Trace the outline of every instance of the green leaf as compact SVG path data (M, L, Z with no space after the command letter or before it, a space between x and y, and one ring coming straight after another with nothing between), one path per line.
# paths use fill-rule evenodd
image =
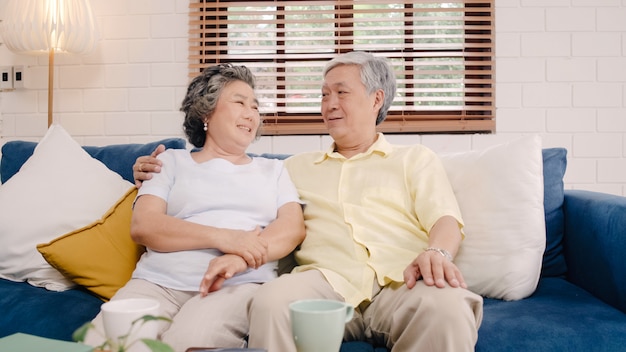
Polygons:
M72 335L72 339L76 342L84 342L88 331L89 330L95 326L90 322L87 322L77 329L76 329Z
M166 321L171 322L172 320L166 317L160 316L149 315L145 315L137 319L132 322L133 325L141 320L142 324L149 321L155 321L162 320Z
M115 345L119 346L117 352L125 352L129 346L137 342L141 341L153 352L174 352L173 348L162 342L151 339L145 339L135 340L129 343L128 340L130 334L119 336L117 343L113 344L113 342L108 339L97 329L93 323L87 322L77 329L76 329L72 335L73 340L77 342L84 342L87 334L90 329L94 329L95 332L102 336L106 340L99 346L95 349L103 349ZM149 315L145 315L132 322L131 327L138 323L142 325L149 321L166 321L171 322L172 320L166 317Z
M151 339L141 339L142 342L153 352L174 352L173 348L163 342Z

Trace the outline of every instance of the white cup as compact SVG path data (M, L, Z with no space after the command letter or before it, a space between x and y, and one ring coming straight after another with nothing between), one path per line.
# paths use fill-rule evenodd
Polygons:
M331 300L317 299L312 300L302 300L294 302L289 305L292 330L294 341L298 352L336 352L340 349L344 334L345 324L351 320L353 316L354 310L353 306L343 302Z
M141 321L133 325L131 331L131 326L134 321L146 315L158 316L160 313L160 305L157 300L146 298L130 298L128 299L113 300L102 304L101 309L105 334L108 339L114 344L114 352L118 348L117 344L120 336L128 335L125 345L134 344L126 351L133 352L150 351L148 347L140 341L135 341L144 338L157 339L158 327L157 321L153 320L142 323Z

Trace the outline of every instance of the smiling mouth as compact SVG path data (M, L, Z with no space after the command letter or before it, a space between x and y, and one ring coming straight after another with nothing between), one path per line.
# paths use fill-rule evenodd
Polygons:
M238 125L237 127L240 129L242 129L248 132L251 132L252 130L251 128L243 125Z

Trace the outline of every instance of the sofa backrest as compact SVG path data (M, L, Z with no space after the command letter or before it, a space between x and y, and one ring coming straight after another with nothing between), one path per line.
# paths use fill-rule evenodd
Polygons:
M547 148L542 150L543 160L544 194L544 204L546 227L546 249L543 257L542 276L552 277L565 275L566 269L562 244L564 233L564 216L563 209L564 195L563 178L565 173L567 150L563 148ZM88 153L105 164L110 169L115 171L128 181L133 182L132 167L137 157L150 154L158 144L163 144L168 148L182 149L186 147L186 140L179 138L171 138L144 144L122 144L99 147L83 146ZM36 143L24 141L11 141L2 146L2 158L0 162L0 181L4 183L19 170L22 165L33 153ZM284 159L290 155L286 154L277 154L265 153L257 156L271 158Z
M91 156L99 160L107 166L111 170L116 172L130 182L134 183L132 172L132 167L135 162L137 157L150 154L160 144L164 144L167 148L182 149L186 148L186 141L181 138L169 138L153 142L142 144L135 143L127 144L120 144L97 147L98 146L84 146L83 149L88 152ZM26 141L9 141L2 146L2 158L0 162L0 182L4 183L13 176L33 153L37 143Z
M564 233L564 214L563 210L564 198L564 187L563 178L566 170L567 160L567 150L564 148L548 148L542 150L543 157L544 195L544 207L546 227L546 247L543 258L543 262L541 276L548 277L564 276L567 270L562 245Z

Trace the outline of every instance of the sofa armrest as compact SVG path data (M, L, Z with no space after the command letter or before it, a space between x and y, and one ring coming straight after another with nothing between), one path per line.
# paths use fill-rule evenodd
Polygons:
M568 271L566 279L590 292L607 303L626 313L626 197L622 197L598 192L575 190L566 190L564 206L565 221L564 252Z

